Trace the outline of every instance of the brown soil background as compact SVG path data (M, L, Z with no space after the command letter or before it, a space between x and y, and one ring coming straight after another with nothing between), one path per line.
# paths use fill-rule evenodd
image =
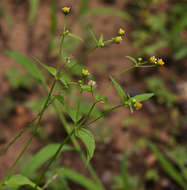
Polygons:
M142 127L137 124L133 125L129 130L122 129L122 122L125 117L132 116L127 108L116 111L105 120L104 127L110 126L113 131L113 136L111 141L102 148L100 144L97 145L96 154L91 162L96 171L107 188L110 189L112 178L112 173L120 173L120 162L122 158L122 154L124 150L131 150L135 140L144 137L158 141L162 144L167 142L170 130L172 126L171 110L167 110L151 100L145 103L142 111L135 112L133 117L138 121L144 120L146 124ZM33 55L43 60L48 59L47 51L49 40L50 13L49 0L41 1L36 20L32 26L27 23L28 3L24 2L17 4L6 0L2 0L3 4L13 17L12 27L8 28L4 19L0 16L0 85L1 91L0 96L0 100L11 94L11 89L4 75L5 71L13 65L21 69L23 68L2 52L7 49L12 49L20 53L29 57ZM96 34L103 33L106 39L110 39L120 27L125 28L126 32L125 38L122 44L118 46L117 45L97 50L86 59L84 64L88 67L90 71L96 78L100 92L104 88L108 80L107 76L111 74L118 73L128 62L124 57L127 55L134 55L137 50L132 47L131 40L129 36L131 29L131 24L115 16L99 15L89 16ZM8 119L0 121L0 138L5 140L6 143L0 143L0 148L4 147L8 141L24 127L27 122L31 120L32 114L21 105L19 105L13 114L8 117ZM120 79L121 84L130 91L136 89L139 91L144 91L144 75L150 75L156 71L167 81L172 73L179 75L180 73L176 70L174 65L169 68L165 68L146 71L143 69L132 71ZM146 149L137 149L128 161L128 166L130 173L137 173L143 176L146 170L156 165L156 157ZM3 177L23 147L30 134L26 132L9 150L6 155L0 157L0 177ZM78 156L73 153L68 153L64 155L63 163L66 165L88 175ZM60 8L67 4L73 6L72 14L75 15L80 5L80 0L58 1L58 30L59 32L63 25ZM90 2L89 7L110 7L122 10L125 5L128 1L116 0L115 4L111 5L107 5L99 0L94 0ZM164 184L174 184L162 170L160 174L163 177L158 185L154 184L151 188L147 187L146 189L157 190L164 189ZM56 127L60 127L58 120L55 116L51 115L44 116L42 122L51 128ZM45 144L36 137L26 154L31 152L35 152ZM119 103L119 99L114 89L110 88L105 92L112 103ZM168 112L167 121L161 127L156 120L158 115L163 112ZM32 99L32 97L44 95L42 88L40 88L30 94L26 94L26 99ZM59 140L65 136L64 131L60 130L62 135L58 135L60 129L53 129L54 136ZM162 130L162 135L157 139L154 138L154 129ZM187 100L185 91L177 96L182 102ZM185 80L186 80L184 73L178 82L186 86ZM72 29L72 32L79 33L78 25ZM84 53L81 47L76 54ZM105 69L105 73L102 72L102 64ZM79 187L73 186L75 190L79 190ZM185 134L181 139L186 137Z

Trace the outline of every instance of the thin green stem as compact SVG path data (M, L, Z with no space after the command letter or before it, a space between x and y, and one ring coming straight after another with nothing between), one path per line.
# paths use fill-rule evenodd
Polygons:
M50 167L57 157L61 151L63 147L71 138L75 133L76 131L75 127L62 142L60 146L54 155L45 168L42 173L37 183L36 184L35 188L36 190L39 184L40 184L46 173ZM84 126L81 127L85 127L95 122L103 117L108 113L125 105L120 104L122 105L119 105L115 106L110 109L106 111L100 116L94 120L90 122Z
M37 115L34 119L25 126L18 134L18 135L13 138L12 141L9 142L7 146L0 151L0 156L6 153L11 146L26 132L32 125L33 127L33 124L37 119L39 115Z
M9 176L13 170L14 168L17 164L23 155L24 153L27 149L31 143L34 137L37 133L38 128L40 124L41 120L46 109L47 109L48 103L49 102L53 91L56 83L56 79L54 80L48 95L47 100L46 100L44 105L40 113L39 112L39 117L36 125L35 125L33 133L29 139L26 143L26 144L19 155L18 156L17 158L12 165L8 171L5 177L5 178Z
M119 108L125 106L122 104L115 106L108 110L104 112L103 113L101 116L99 116L95 119L91 121L83 126L80 127L87 127L92 124L96 122L98 120L102 118L107 114Z
M88 119L95 106L98 102L99 101L95 102L94 102L91 107L89 111L88 112L88 113L85 118L86 119L83 119L79 125L80 126L84 124Z
M53 105L53 106L59 118L67 133L70 134L71 130L70 127L69 127L65 117L64 116L62 110L61 112L61 108L55 101ZM71 135L71 140L74 146L76 151L80 156L84 163L86 163L87 159L83 152L82 152L81 148L79 144L73 135L72 137ZM104 189L104 188L99 178L94 170L90 164L91 163L88 163L87 168L89 172L97 184L100 185L101 189L105 190Z
M83 93L81 89L80 93L80 97L78 97L78 101L77 105L76 116L75 127L77 125L79 117L80 107L82 97L82 93Z
M39 184L40 184L42 180L45 175L45 174L48 170L49 168L55 160L56 158L59 154L65 144L70 140L71 136L75 133L75 129L73 129L69 135L64 139L58 149L54 155L45 168L42 173L40 177L39 178L38 182L36 184L35 189L37 189L38 185Z

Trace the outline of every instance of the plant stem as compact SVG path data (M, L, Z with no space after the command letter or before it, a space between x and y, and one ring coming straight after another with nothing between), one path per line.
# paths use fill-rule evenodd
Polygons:
M23 149L19 155L16 160L10 168L7 173L7 176L11 173L15 166L21 158L24 153L25 152L32 141L33 138L37 133L38 128L40 125L41 120L46 109L47 109L48 103L49 102L53 91L56 83L56 78L53 82L53 83L50 90L46 101L40 113L39 112L39 117L36 125L35 125L33 133L27 142Z
M35 189L37 189L38 185L39 184L40 184L45 175L45 174L49 168L55 160L65 144L68 142L75 133L76 129L74 128L62 142L60 146L54 155L45 168L42 173L37 183L36 184ZM125 106L121 104L116 106L115 106L110 109L106 111L100 116L94 120L90 122L84 126L81 127L86 127L91 124L95 122L103 117L108 113L123 106Z
M25 126L18 134L18 135L13 138L15 139L13 139L9 142L7 146L0 151L0 156L6 153L11 146L26 132L32 125L33 127L33 124L37 119L39 115L37 115L34 119Z

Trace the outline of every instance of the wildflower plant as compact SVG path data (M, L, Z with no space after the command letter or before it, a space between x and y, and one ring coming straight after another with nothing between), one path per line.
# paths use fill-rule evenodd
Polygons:
M63 150L67 149L67 143L72 140L75 149L80 156L97 186L97 189L104 189L103 186L89 162L94 155L95 145L95 140L93 135L89 128L96 122L104 117L109 113L120 108L128 107L132 113L135 110L140 110L142 107L142 102L152 97L154 93L148 93L137 95L133 97L126 93L117 81L119 77L131 69L139 67L154 67L163 65L163 60L152 57L148 60L138 59L128 56L125 57L130 60L132 64L128 68L124 68L121 72L109 77L111 82L108 84L114 86L121 100L120 104L111 107L103 112L98 116L96 118L92 119L91 115L99 102L106 103L107 98L101 94L97 94L97 83L93 78L89 70L82 66L79 70L79 79L76 81L66 79L67 73L63 72L66 67L68 73L77 63L70 65L73 61L72 55L64 55L63 47L65 39L70 37L76 40L78 39L82 41L81 37L75 34L71 33L66 24L67 18L71 13L71 7L63 7L62 11L64 15L64 26L60 38L60 43L57 68L48 66L37 58L33 57L34 61L38 63L44 69L53 77L50 87L48 86L45 78L40 69L32 61L18 53L13 51L6 51L7 54L13 58L19 63L24 66L31 75L31 76L42 84L47 94L45 101L40 111L30 123L1 151L1 154L6 153L10 146L16 142L28 129L32 128L32 132L31 136L27 141L23 149L7 172L0 184L0 189L2 189L6 186L11 187L18 187L24 185L28 185L35 189L42 189L41 185L44 181L45 176L51 166L59 156ZM67 133L67 135L58 146L53 149L53 154L49 156L48 161L40 175L35 182L33 182L25 176L17 174L16 175L12 175L14 168L22 158L25 152L38 132L41 121L47 109L47 108L52 105ZM125 31L121 27L114 38L104 41L104 37L101 33L99 40L92 32L95 43L95 45L86 55L86 56L98 48L102 48L114 44L120 44L125 36ZM75 107L70 107L67 100L62 92L70 90L75 85L79 90L79 95ZM81 106L84 102L83 96L85 92L90 93L93 101L86 113L82 114L81 110ZM73 124L73 128L69 126L64 115L64 113L68 114L72 120ZM87 154L85 155L78 142L76 139L80 139L85 146Z

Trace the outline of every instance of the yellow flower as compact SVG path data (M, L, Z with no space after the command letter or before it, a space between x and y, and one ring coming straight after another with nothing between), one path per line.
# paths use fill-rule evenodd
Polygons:
M118 36L113 39L114 41L114 43L119 44L121 43L123 39L122 38L121 36Z
M88 70L84 69L82 69L82 72L83 76L88 76L89 74Z
M149 59L151 63L156 63L157 61L156 57L155 56L151 56L153 57L149 57L151 58Z
M126 33L125 32L121 27L118 31L118 36L122 36Z
M165 65L164 64L164 61L162 59L158 59L157 64L161 66Z
M68 15L70 13L71 9L70 7L63 7L62 10L64 14L64 15Z
M137 110L141 109L142 108L142 104L140 102L136 102L134 105L134 106L136 109Z

